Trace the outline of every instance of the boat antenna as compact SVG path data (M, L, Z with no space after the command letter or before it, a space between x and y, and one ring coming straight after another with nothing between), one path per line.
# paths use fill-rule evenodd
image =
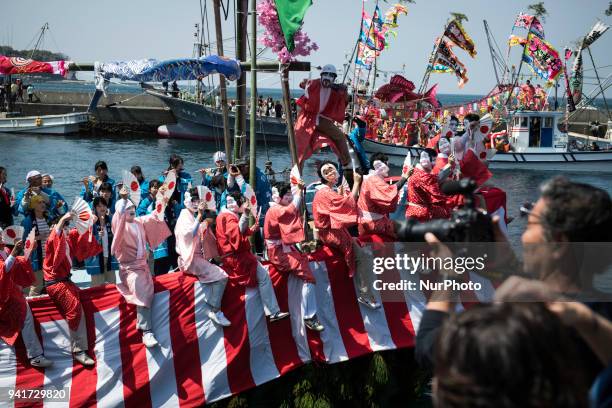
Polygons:
M35 53L43 43L45 32L50 29L48 22L47 22L40 28L40 33L36 42L30 54L29 59L33 59L33 57Z

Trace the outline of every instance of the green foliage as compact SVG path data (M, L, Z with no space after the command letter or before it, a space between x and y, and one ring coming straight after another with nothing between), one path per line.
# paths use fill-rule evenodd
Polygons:
M608 7L605 11L606 12L604 12L606 16L612 16L612 1L610 1Z
M469 21L468 17L465 14L457 12L451 12L451 17L454 21L455 20L461 24L465 21Z
M545 22L545 19L547 15L548 17L548 12L544 6L544 2L542 1L537 3L532 4L527 7L530 12L539 19L543 22Z
M55 53L50 51L44 50L36 50L32 58L41 61L45 61L66 60L70 58L62 53ZM9 46L0 46L0 55L11 57L16 57L29 58L32 53L32 50L16 50Z

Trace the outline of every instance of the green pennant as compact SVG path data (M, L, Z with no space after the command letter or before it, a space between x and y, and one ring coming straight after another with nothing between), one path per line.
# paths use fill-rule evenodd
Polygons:
M275 0L280 26L285 39L287 49L290 53L295 49L294 38L295 33L301 28L305 14L308 9L312 4L312 0Z

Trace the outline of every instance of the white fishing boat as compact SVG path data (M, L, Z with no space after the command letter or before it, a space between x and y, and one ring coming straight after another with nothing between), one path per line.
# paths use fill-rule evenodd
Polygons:
M564 113L555 111L515 111L510 114L508 124L508 136L513 150L506 152L498 152L488 160L490 169L545 170L570 172L574 171L587 171L612 172L612 150L584 151L571 149L567 133L561 130L559 125ZM407 154L416 158L424 148L389 144L367 139L362 142L367 153L382 152L389 156L391 163L401 167ZM611 147L607 146L598 146L603 149Z
M66 134L78 132L81 124L87 123L90 115L86 112L77 112L75 113L70 113L54 115L30 116L14 116L0 117L0 133L25 133L48 134Z

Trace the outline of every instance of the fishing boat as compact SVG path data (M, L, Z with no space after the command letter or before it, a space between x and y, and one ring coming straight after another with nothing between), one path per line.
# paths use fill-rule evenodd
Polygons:
M612 172L612 150L587 151L573 150L567 133L561 130L560 121L565 113L554 111L515 111L510 113L510 119L507 124L508 137L512 147L512 151L504 152L498 152L488 159L490 169L537 170L543 170L573 172L587 171ZM367 139L362 142L367 153L381 152L387 155L393 165L402 167L405 157L409 154L415 159L424 148L389 144ZM599 147L610 149L610 144Z
M161 137L191 139L206 141L223 140L223 115L221 109L217 109L198 103L169 96L162 92L148 89L147 93L162 100L174 114L177 123L163 125L158 128L158 133ZM287 143L287 128L285 120L280 118L261 116L256 120L256 135L258 141L273 143ZM234 133L235 121L235 112L229 112L229 124L230 132ZM247 115L247 124L246 129L250 129L250 119ZM247 130L247 138L249 133Z
M32 116L6 115L6 117L0 117L0 133L17 133L54 134L68 134L78 132L81 124L87 123L90 115L86 112L69 113L54 115Z

